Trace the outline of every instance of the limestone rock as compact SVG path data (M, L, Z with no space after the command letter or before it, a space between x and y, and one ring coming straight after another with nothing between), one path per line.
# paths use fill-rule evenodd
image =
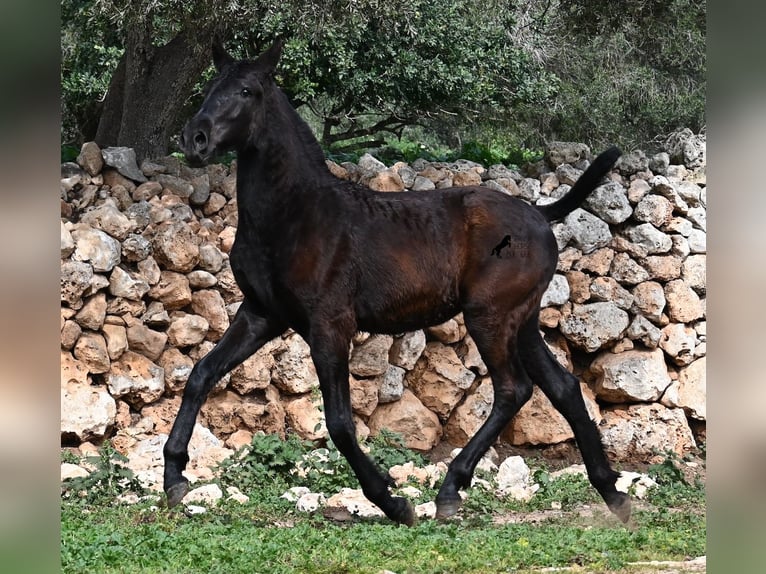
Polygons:
M606 247L612 239L611 232L607 223L588 212L578 208L568 215L564 220L565 236L568 236L577 248L581 250L584 254L590 253L599 248Z
M540 196L541 185L539 179L525 178L518 183L519 197L529 202L534 203Z
M540 306L544 308L553 305L562 305L568 301L570 296L570 286L565 276L560 274L555 274L543 295Z
M169 270L181 273L187 273L193 270L199 260L199 238L191 230L188 224L175 220L171 220L158 225L152 240L153 251L155 259Z
M110 367L110 361L105 340L103 336L99 333L93 332L84 332L78 339L74 347L73 352L74 357L87 366L89 372L95 374L99 374L107 372Z
M89 262L92 266L93 270L97 272L110 272L121 260L121 247L118 241L104 232L84 224L81 224L72 230L71 234L75 242L76 247L71 259L75 261Z
M418 397L422 403L439 416L441 420L446 421L452 410L456 406L475 379L475 374L464 367L453 348L436 342L432 342L427 344L422 356L414 368L405 378L409 387Z
M631 180L628 190L628 198L631 203L637 204L650 192L652 188L646 180L639 178Z
M384 192L399 192L404 191L405 186L399 174L390 169L385 169L372 177L368 183L369 187L374 190Z
M378 386L378 404L389 403L400 399L404 390L404 380L406 371L400 367L394 365L390 365L385 373L376 379Z
M427 333L432 337L445 344L450 344L458 342L461 338L460 324L454 319L449 319L449 320L441 324L430 327L426 329Z
M192 289L197 290L201 290L208 289L216 285L217 279L213 274L203 270L198 269L187 274L187 278Z
M631 258L627 253L617 253L613 258L610 270L610 274L612 278L624 285L634 285L646 281L650 279L648 272Z
M694 359L694 354L697 338L694 329L683 324L677 323L672 323L662 328L659 344L660 348L671 358L676 365L682 366L690 364Z
M145 357L132 351L127 351L116 361L112 363L107 379L108 388L113 397L122 397L137 408L157 400L162 394L165 388L164 373L163 369L155 364Z
M185 347L197 345L205 339L209 329L209 323L204 317L194 314L178 313L175 318L171 318L171 323L167 331L168 342L172 345L178 347Z
M204 318L208 323L209 328L206 335L209 340L218 341L229 326L230 324L228 316L223 298L218 291L210 289L204 289L193 292L191 308L194 313Z
M571 428L562 414L557 411L543 392L535 385L531 398L520 410L503 432L502 437L514 445L547 445L560 443L574 438ZM600 411L592 391L585 385L580 382L580 389L590 417L598 423L601 419Z
M633 213L633 217L638 221L651 224L658 229L670 222L673 214L673 205L665 197L658 195L651 194L645 196L637 205Z
M699 297L692 288L680 279L669 282L665 287L664 291L667 302L668 314L671 320L680 323L688 323L704 317L705 312L702 302Z
M486 375L488 371L486 366L473 339L470 334L466 334L461 341L455 348L458 355L466 368L474 371L481 375ZM542 309L541 315L547 310Z
M61 392L60 397L61 411L60 430L62 435L75 435L79 440L83 441L102 438L106 433L107 429L114 424L116 413L116 403L105 387L92 385L87 382L79 381L73 378L65 380L62 370Z
M620 308L627 311L631 308L634 300L634 296L620 285L616 280L610 277L598 277L590 285L590 293L595 301L606 302L610 301L614 303Z
M586 199L584 203L585 208L596 215L602 220L610 224L618 224L627 220L631 215L633 211L627 197L626 191L619 183L612 181L596 188Z
M640 150L636 150L625 154L620 157L617 164L618 169L625 175L631 175L648 169L649 161L644 152Z
M667 303L662 285L654 281L649 281L638 284L633 290L634 299L633 312L641 314L656 323L660 323Z
M687 167L692 168L698 167L704 164L706 160L706 143L704 135L696 135L688 128L683 128L677 130L669 135L664 146L670 158L671 162L681 164Z
M310 349L303 339L297 335L293 335L284 340L284 345L274 355L275 363L272 375L274 384L282 391L288 394L299 394L308 392L312 389L318 387L319 383L315 368L310 355Z
M358 380L351 376L349 380L352 407L353 411L358 414L367 417L374 411L378 403L378 384L373 380Z
M691 255L685 259L682 265L682 271L681 275L685 283L696 292L702 294L706 293L706 255L697 254Z
M148 180L138 167L135 151L131 148L125 147L108 147L100 150L105 164L114 168L122 175L134 181L143 182Z
M706 420L706 358L702 357L679 371L678 379L669 386L662 398L662 404L671 407L681 407L693 418L699 420Z
M405 389L400 400L390 403L380 405L370 417L368 424L372 435L377 435L384 428L399 434L404 437L405 445L409 448L425 451L432 449L438 442L442 435L442 427L436 414L429 410L409 389Z
M609 248L601 248L582 256L574 265L574 270L581 271L587 271L600 276L606 275L609 271L611 265L615 255L614 251Z
M136 262L146 259L151 253L151 244L147 239L140 235L135 234L131 234L122 242L122 252L123 256L127 261Z
M388 335L373 335L360 345L354 347L349 360L349 369L352 374L361 377L371 377L385 374L388 369L389 364L388 362L389 352L393 343L393 338Z
M217 484L214 483L201 486L190 490L184 498L184 504L193 503L212 505L217 504L223 497L223 492Z
M650 223L645 223L626 229L624 232L625 237L630 241L646 249L647 254L665 253L671 250L672 245L672 241L668 235L662 232Z
M217 247L211 243L202 243L199 247L199 267L200 269L214 274L219 272L222 268L224 259L222 252Z
M560 185L562 184L570 186L574 185L584 171L575 168L571 165L566 163L556 167L555 176Z
M386 516L380 509L366 498L361 489L342 488L340 492L327 499L323 513L327 517L339 521L350 521L353 517L366 518L378 518Z
M637 459L647 463L660 463L665 457L664 453L669 450L681 456L696 446L694 439L683 409L670 409L657 403L632 405L625 409L617 407L601 411L606 421L600 428L604 447L608 453L623 460Z
M554 168L564 163L573 164L581 160L586 159L590 156L590 149L586 144L567 142L549 142L545 154L546 161Z
M257 391L246 396L242 396L232 391L227 390L210 396L201 409L201 420L215 435L225 439L235 432L243 429L253 432L262 431L267 434L277 434L283 438L285 434L285 409L279 399L279 392L271 385L264 391Z
M485 377L475 390L466 396L465 400L454 408L444 428L444 437L449 443L460 447L465 446L470 439L485 421L492 407L494 399L494 394L491 379Z
M426 340L425 333L421 330L408 333L394 339L389 354L389 360L391 364L410 371L415 365L426 346Z
M650 279L665 282L677 279L681 276L682 258L675 255L655 255L650 256L643 260L643 266L649 274Z
M238 366L231 373L231 385L234 390L241 394L245 395L251 393L256 390L267 388L271 381L271 372L275 365L275 361L272 354L281 348L282 340L278 338L264 345L264 346Z
M108 201L103 204L87 211L82 215L80 221L91 226L92 228L101 230L118 240L122 242L135 227L135 222L131 221L126 215L124 215L113 201Z
M158 365L164 370L165 383L168 389L174 392L182 390L185 386L194 365L193 360L174 347L170 347L163 352L158 361Z
M92 142L85 142L82 146L76 161L90 176L97 176L102 170L104 163L101 150L97 144L91 141Z
M671 383L663 353L659 348L652 351L632 350L617 354L609 353L603 353L593 361L590 367L590 372L595 379L595 392L599 399L614 403L644 401L654 401L660 398L665 390Z
M61 347L64 349L71 350L74 346L82 333L82 329L78 323L72 320L65 320L65 321L61 329Z
M560 323L560 330L568 340L580 348L588 352L593 352L620 338L629 325L629 318L627 313L611 302L598 302L584 305L574 305L572 311L563 313Z
M143 297L150 289L148 283L140 276L132 272L126 270L118 266L113 269L109 279L109 290L110 294L116 297L121 297L133 301L140 301Z
M539 485L533 483L530 470L521 456L512 456L507 458L499 465L497 474L495 478L495 483L497 487L497 492L502 496L509 496L516 500L528 501L534 494L539 489Z
M97 331L102 328L106 315L107 303L105 294L101 292L89 298L85 301L83 306L73 318L82 328Z
M626 333L631 340L639 340L643 345L649 349L654 349L658 347L661 336L661 330L653 324L645 317L639 314L635 316Z
M566 277L570 292L568 299L575 303L585 303L590 299L591 295L590 289L591 285L591 277L587 274L581 271L570 270L566 273Z
M308 394L286 401L285 405L286 423L302 438L308 440L317 440L329 437L326 425L324 412L321 409L321 402L318 397L315 398Z
M185 275L171 271L163 270L160 275L159 281L148 292L150 297L161 302L166 310L171 310L180 309L192 303L192 293L188 279Z
M153 330L140 322L135 320L130 322L127 328L127 339L129 347L133 352L143 355L152 361L157 361L163 352L168 341L168 336L166 333Z

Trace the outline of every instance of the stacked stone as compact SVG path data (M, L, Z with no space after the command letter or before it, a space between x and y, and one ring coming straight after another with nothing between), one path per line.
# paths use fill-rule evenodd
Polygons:
M129 148L100 148L88 142L75 162L62 165L61 278L61 433L66 443L123 438L136 429L154 435L166 434L179 406L181 393L194 363L211 350L242 301L227 259L237 229L236 164L189 168L173 156L144 162L139 169ZM639 152L624 156L608 182L598 188L584 206L553 227L561 252L559 268L543 300L542 327L554 355L567 367L577 369L590 414L600 423L606 446L616 457L625 459L671 449L681 452L695 444L688 421L705 421L705 175L687 138L680 163L672 163L668 152L649 158ZM395 336L360 334L354 338L350 364L352 400L359 436L378 433L384 427L402 434L410 447L427 450L444 440L461 447L481 424L492 406L492 382L459 315L440 326ZM305 341L290 331L271 342L218 383L202 410L199 422L232 448L248 442L253 432L296 433L311 440L326 437L316 374ZM483 185L536 204L552 201L564 194L587 166L588 148L579 144L552 144L545 158L525 174L500 166L484 167L469 161L384 165L367 155L357 164L327 164L338 177L359 181L381 191L419 193L454 185ZM572 439L571 430L538 391L500 438L516 445L549 445Z

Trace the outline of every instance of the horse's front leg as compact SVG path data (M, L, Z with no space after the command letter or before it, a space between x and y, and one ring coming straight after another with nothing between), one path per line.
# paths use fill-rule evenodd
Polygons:
M323 398L326 423L332 441L348 461L359 481L365 496L376 505L393 521L411 526L415 523L415 514L412 505L407 499L392 496L388 489L391 483L390 478L383 475L373 462L361 450L357 441L350 396L348 363L351 332L337 327L338 321L335 328L328 325L318 329L314 326L310 338L311 354L317 373Z
M265 344L285 330L281 324L255 313L245 300L240 307L230 326L216 346L195 365L186 384L181 405L168 439L164 447L164 487L169 508L177 505L188 492L188 480L181 475L189 460L188 447L197 415L209 392L224 375L241 363Z

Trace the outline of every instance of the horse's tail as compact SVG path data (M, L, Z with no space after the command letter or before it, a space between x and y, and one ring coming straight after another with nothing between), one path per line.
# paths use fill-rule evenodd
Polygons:
M598 156L576 182L569 192L559 200L551 204L536 206L548 221L552 221L560 219L576 209L598 185L603 176L612 168L622 153L616 146L612 146Z

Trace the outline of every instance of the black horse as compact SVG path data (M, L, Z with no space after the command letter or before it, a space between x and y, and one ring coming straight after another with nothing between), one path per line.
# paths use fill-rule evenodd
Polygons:
M611 510L625 522L630 516L630 499L615 488L617 473L611 469L596 426L586 410L577 379L560 366L544 344L537 325L541 298L556 268L558 250L548 222L565 216L579 205L613 166L621 152L613 147L598 156L565 197L552 204L535 207L486 187L460 187L425 193L382 193L333 177L315 138L274 82L274 74L281 52L280 41L254 61L235 61L219 47L213 49L217 73L200 109L184 128L180 143L190 164L202 164L225 150L237 151L238 228L229 263L245 299L230 326L215 348L195 365L187 383L180 409L165 447L164 487L170 507L179 503L189 489L182 472L188 461L188 445L197 413L215 382L270 340L292 327L308 343L319 380L329 435L356 473L365 495L395 522L411 525L416 518L410 502L389 492L390 481L361 450L356 440L349 390L349 344L356 331L397 334L441 323L461 312L493 380L494 402L489 418L451 464L436 498L438 517L454 516L460 505L459 489L469 486L476 464L538 385L572 426L591 481ZM491 257L492 249L508 231L525 247L521 256Z

